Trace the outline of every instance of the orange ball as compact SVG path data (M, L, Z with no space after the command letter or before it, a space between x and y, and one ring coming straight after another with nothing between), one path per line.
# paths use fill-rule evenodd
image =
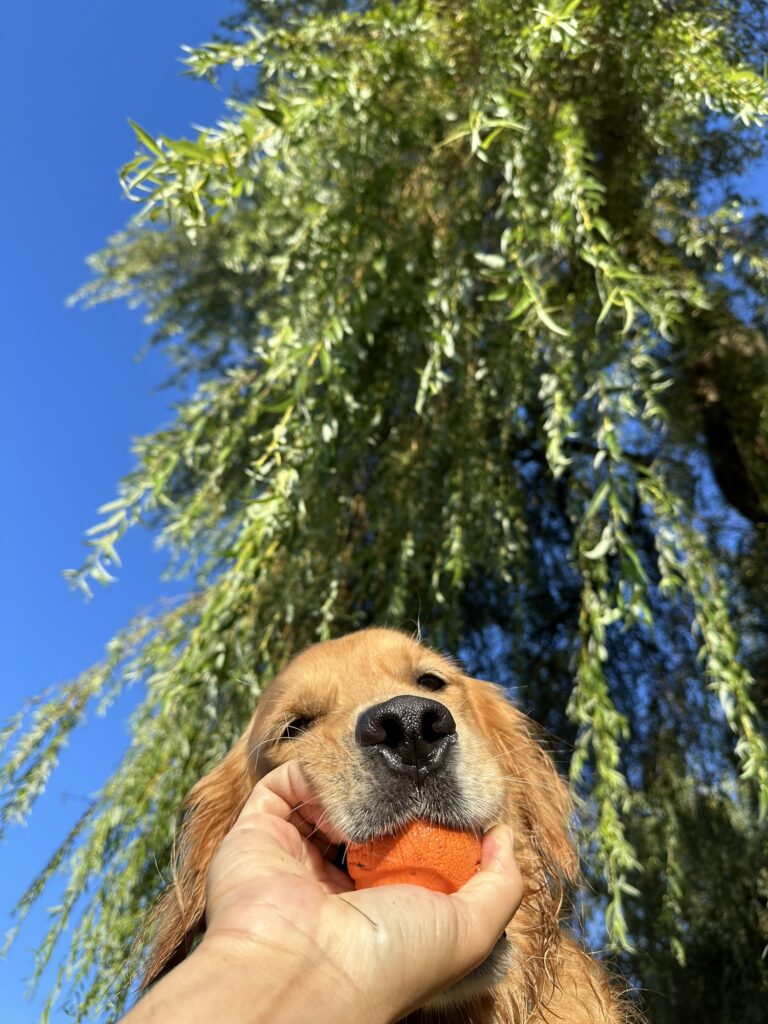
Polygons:
M456 830L425 821L413 821L396 835L386 836L360 844L350 843L347 850L347 868L357 890L378 886L398 884L412 884L447 894L455 892L474 875L478 868L481 856L481 837L475 834Z

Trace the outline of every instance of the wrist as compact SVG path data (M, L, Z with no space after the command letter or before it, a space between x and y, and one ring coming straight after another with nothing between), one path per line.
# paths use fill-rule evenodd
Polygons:
M301 932L284 935L277 934L258 938L237 933L207 935L193 953L153 986L123 1020L121 1024L168 1024L168 1020L182 1020L187 1024L209 1024L213 1021L229 1024L306 1024L307 1019L317 1024L364 1021L368 1024L390 1024L394 1018L384 1008L372 1005L367 993L325 954L323 947Z
M227 1007L236 1008L238 1012L225 1020L245 1024L305 1024L308 1019L315 1024L334 1024L363 1021L367 1024L390 1024L392 1018L371 1005L367 995L359 989L354 979L329 957L324 947L299 930L255 938L238 934L207 935L186 963L223 992Z

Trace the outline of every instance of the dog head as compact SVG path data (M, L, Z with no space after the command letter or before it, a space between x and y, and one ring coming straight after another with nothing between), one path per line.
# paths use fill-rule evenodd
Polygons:
M148 984L185 956L204 919L205 881L212 857L258 779L288 759L298 759L314 787L325 812L318 828L357 843L394 832L416 818L482 834L498 820L512 825L516 839L516 853L526 887L524 906L513 922L512 949L532 947L528 954L542 960L557 928L559 879L574 879L578 862L566 828L571 807L566 788L537 737L532 723L509 703L497 687L465 676L457 664L397 630L370 629L314 646L295 657L269 685L246 732L226 758L195 786L187 798L173 886L163 895L153 916L154 937L144 984ZM495 984L510 965L509 946L503 942L486 964L444 996L452 1003Z

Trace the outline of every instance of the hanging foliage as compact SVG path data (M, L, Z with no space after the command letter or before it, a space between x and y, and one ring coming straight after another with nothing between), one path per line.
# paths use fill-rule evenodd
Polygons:
M60 955L60 984L77 993L78 1018L123 1007L140 952L132 946L140 916L160 889L180 797L236 738L273 673L302 646L373 623L422 627L432 643L462 653L471 671L496 677L559 738L580 803L584 865L594 893L583 908L594 929L603 911L610 940L658 1021L688 1020L683 990L707 989L703 937L713 915L733 930L721 941L748 996L721 1009L702 1001L701 1019L756 1021L768 987L764 816L768 808L768 754L762 716L768 690L755 569L764 560L768 501L767 219L738 190L738 178L763 153L768 94L760 56L768 39L761 3L572 0L554 4L404 0L398 3L249 3L229 38L187 52L190 73L210 77L235 68L246 82L217 125L185 140L152 135L136 125L140 153L123 171L123 187L140 206L134 222L91 261L95 277L81 295L87 303L123 298L142 305L186 395L168 426L136 443L136 465L88 535L89 557L69 578L84 591L115 576L120 538L137 523L153 529L176 571L194 578L192 596L116 637L103 663L25 708L4 733L3 822L23 821L54 770L62 745L92 709L104 709L129 685L143 687L125 758L17 906L20 920L48 886L66 885L38 955L38 970ZM719 915L719 882L701 864L703 832L716 860L734 849L750 895L737 922Z

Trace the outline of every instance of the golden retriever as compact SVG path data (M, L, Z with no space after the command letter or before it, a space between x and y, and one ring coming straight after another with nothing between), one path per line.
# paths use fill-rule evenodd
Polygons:
M337 833L356 843L391 832L417 817L481 833L500 820L511 825L525 889L523 904L487 961L407 1020L447 1024L523 1024L527 1022L617 1024L631 1017L630 1007L614 989L602 967L559 929L563 885L575 882L579 862L568 831L572 807L566 786L537 739L534 724L507 701L499 687L466 677L453 662L397 630L374 628L313 646L294 658L269 685L247 730L227 757L194 787L185 802L186 814L178 839L174 881L161 898L151 918L152 941L144 983L145 987L185 956L203 927L206 875L215 851L238 815L256 780L287 759L299 759Z

